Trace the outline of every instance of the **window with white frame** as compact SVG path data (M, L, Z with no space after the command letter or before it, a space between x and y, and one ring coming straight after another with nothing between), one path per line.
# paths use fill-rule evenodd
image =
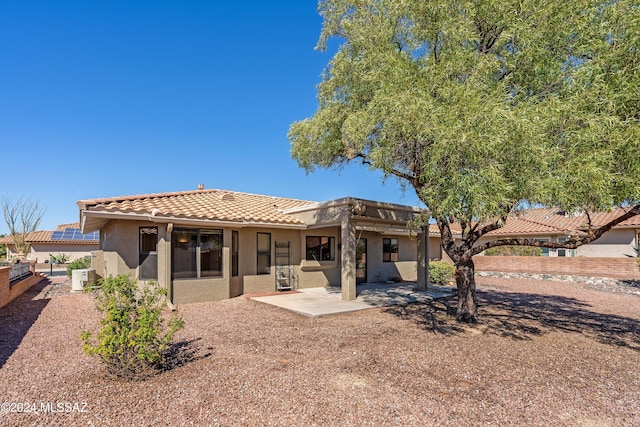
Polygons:
M549 256L549 252L550 252L549 248L545 247L541 247L542 253L541 251L541 256ZM534 241L546 242L550 242L550 239L548 238L538 238L533 240L536 240Z
M559 248L557 250L557 256L560 257L575 257L575 249L571 249ZM561 243L565 242L568 239L565 237L560 237L562 238L558 238L558 242Z

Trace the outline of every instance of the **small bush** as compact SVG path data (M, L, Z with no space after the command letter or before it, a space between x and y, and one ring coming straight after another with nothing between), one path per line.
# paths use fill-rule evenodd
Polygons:
M429 282L436 284L444 285L448 283L454 279L454 275L456 269L454 265L446 262L440 261L433 261L429 263Z
M91 266L91 257L89 256L85 256L85 257L74 260L74 261L67 265L66 272L67 276L70 277L72 276L72 270L88 268Z
M499 246L497 247L490 248L484 251L484 255L489 256L542 256L542 248L537 247L525 246Z
M96 294L98 309L104 314L99 323L101 327L95 336L90 331L82 331L83 349L85 353L99 358L106 366L108 373L114 377L128 379L137 379L146 377L162 370L166 364L171 342L176 332L183 327L183 320L174 314L166 323L163 314L165 290L154 283L138 286L137 282L123 275L99 281L100 287Z
M57 264L64 264L68 262L70 258L70 256L66 254L62 253L54 255L55 254L50 254L49 253L51 262Z

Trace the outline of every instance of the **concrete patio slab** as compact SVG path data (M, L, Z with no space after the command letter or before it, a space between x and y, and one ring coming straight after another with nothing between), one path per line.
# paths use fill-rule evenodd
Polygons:
M295 293L290 293L262 296L249 297L254 300L276 306L310 317L316 317L349 312L384 306L403 305L419 302L426 302L431 300L455 295L455 288L430 285L426 291L417 291L415 283L401 283L397 284L363 284L357 286L357 298L352 301L345 301L341 299L341 287L324 287L300 289Z

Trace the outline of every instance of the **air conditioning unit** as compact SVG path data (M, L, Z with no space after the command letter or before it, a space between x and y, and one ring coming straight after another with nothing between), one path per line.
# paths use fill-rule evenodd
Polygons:
M96 273L95 269L89 268L91 269L80 269L72 270L72 286L71 290L75 292L83 291L85 286L88 286L94 284L96 280Z

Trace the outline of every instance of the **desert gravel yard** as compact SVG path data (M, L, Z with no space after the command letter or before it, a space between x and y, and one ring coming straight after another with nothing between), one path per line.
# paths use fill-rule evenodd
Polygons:
M0 425L131 426L237 425L312 426L451 425L640 426L640 295L584 288L581 284L520 279L478 278L481 323L474 327L458 325L451 316L455 299L369 310L312 319L242 297L224 301L180 306L179 311L186 325L178 336L184 363L153 378L133 383L107 379L97 361L83 354L78 334L81 328L97 328L98 313L89 294L66 294L64 285L48 282L38 285L0 311L0 404Z

